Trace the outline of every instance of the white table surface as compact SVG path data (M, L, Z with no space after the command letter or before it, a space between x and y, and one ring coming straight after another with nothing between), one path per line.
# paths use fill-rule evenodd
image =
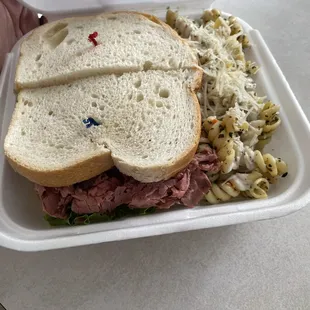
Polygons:
M142 309L179 310L183 309L220 310L224 309L235 310L248 309L252 310L287 309L297 310L310 309L310 206L298 212L283 218L234 226L105 244L37 253L22 253L0 248L0 301L8 310L63 309L73 310L122 309ZM310 114L310 48L309 39L310 17L310 0L218 0L216 6L241 17L260 30L309 118Z

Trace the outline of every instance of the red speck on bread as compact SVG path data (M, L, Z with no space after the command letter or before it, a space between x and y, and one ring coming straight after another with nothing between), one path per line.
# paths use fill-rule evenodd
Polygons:
M89 34L88 39L88 41L92 42L94 46L97 46L98 44L97 40L95 38L98 36L98 32L94 32L91 34Z

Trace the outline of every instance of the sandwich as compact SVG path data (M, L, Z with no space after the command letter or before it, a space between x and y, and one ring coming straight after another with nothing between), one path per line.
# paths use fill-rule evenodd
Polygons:
M200 88L202 77L195 54L189 46L175 31L153 16L130 12L118 12L89 17L68 18L39 27L23 42L16 73L17 102L5 141L4 148L6 157L13 169L34 183L48 221L53 225L66 224L73 225L114 219L127 214L143 214L171 207L176 204L192 207L196 205L211 186L207 173L216 173L221 166L216 153L206 144L199 145L201 130L201 116L200 107L195 91Z

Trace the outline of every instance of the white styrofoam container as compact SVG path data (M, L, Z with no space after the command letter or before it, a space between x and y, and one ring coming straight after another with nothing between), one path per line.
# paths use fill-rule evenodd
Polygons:
M176 232L228 225L278 217L294 212L307 205L310 200L310 168L307 162L307 154L310 149L310 126L304 114L276 62L258 31L249 26L246 22L239 20L249 37L253 47L247 53L248 58L255 61L262 67L257 75L258 93L266 94L273 101L281 105L282 125L267 148L271 153L284 159L289 164L289 175L271 188L269 198L265 200L250 200L226 203L213 206L198 206L192 209L175 209L151 215L124 219L113 222L74 227L51 228L44 220L39 201L33 189L33 184L13 171L5 159L3 149L3 144L14 108L16 99L13 89L15 71L21 40L16 44L11 53L7 56L0 80L0 224L0 245L13 249L23 251L36 251L68 247L171 233ZM130 9L138 11L146 11L163 18L166 10L166 4L162 1L133 4L125 0L105 6L100 0L74 1L75 8L74 15L100 9L109 10ZM28 0L26 4L39 12L51 15L55 14L64 16L72 13L72 1L52 0L39 1L35 0ZM191 17L198 17L201 13L203 8L194 3L178 2L181 14ZM37 6L44 3L44 8ZM204 4L206 9L210 3Z

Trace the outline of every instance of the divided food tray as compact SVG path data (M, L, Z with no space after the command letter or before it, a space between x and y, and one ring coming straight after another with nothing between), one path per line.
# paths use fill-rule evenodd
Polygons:
M23 251L36 251L68 247L149 236L228 225L278 217L294 212L307 205L310 200L310 169L307 163L307 154L310 150L310 126L305 116L282 73L259 32L243 21L238 19L250 39L252 46L247 52L247 58L256 62L261 68L256 78L258 93L264 94L275 103L281 105L281 112L282 124L265 150L285 160L289 167L289 175L271 188L268 199L262 200L249 200L230 202L213 206L198 206L192 209L179 208L145 216L128 218L112 222L74 227L51 228L44 220L39 201L33 189L33 184L13 171L5 159L3 149L3 145L15 104L16 99L13 89L16 65L22 38L7 56L0 80L0 219L0 245L6 247ZM196 18L189 13L181 10L181 14Z

